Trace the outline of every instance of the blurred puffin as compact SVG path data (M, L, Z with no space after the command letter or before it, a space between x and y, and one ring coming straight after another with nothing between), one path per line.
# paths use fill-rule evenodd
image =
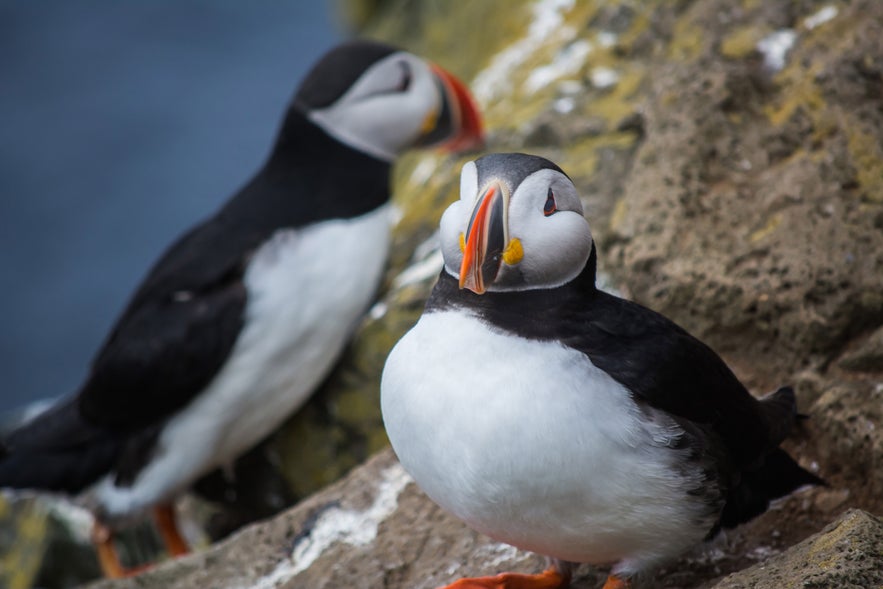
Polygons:
M449 588L548 589L568 586L573 563L612 564L605 589L629 587L631 577L673 558L722 529L735 526L765 511L770 501L804 485L822 483L779 448L797 417L794 393L787 387L757 401L711 349L663 316L637 304L600 291L595 287L596 251L575 185L557 165L543 158L522 154L492 154L464 165L461 177L461 198L447 209L440 222L444 267L418 323L397 343L386 362L381 387L382 411L389 438L401 462L430 497L448 511L489 537L550 557L553 565L540 575L509 574L456 581Z
M267 435L306 400L331 369L379 285L388 250L389 228L390 167L397 155L412 147L443 144L454 151L480 146L483 137L478 112L466 87L446 71L412 54L381 43L354 40L332 49L309 72L291 103L268 159L258 173L215 214L178 238L150 270L95 357L89 375L78 392L6 437L0 447L0 487L27 488L78 493L86 489L96 517L95 536L101 565L108 577L125 574L111 542L113 526L150 508L156 508L157 525L171 555L188 551L176 527L170 503L204 473L229 463Z

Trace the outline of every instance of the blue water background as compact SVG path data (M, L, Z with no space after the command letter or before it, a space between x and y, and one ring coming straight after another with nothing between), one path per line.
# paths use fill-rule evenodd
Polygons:
M343 36L329 3L317 1L250 0L242 2L198 0L128 1L120 0L44 1L0 1L0 413L38 399L57 397L74 391L86 374L90 360L150 264L178 234L213 211L245 181L266 156L283 111L308 67Z

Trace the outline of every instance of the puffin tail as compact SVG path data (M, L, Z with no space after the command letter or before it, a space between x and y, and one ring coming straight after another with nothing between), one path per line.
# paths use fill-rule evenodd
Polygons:
M34 418L24 423L0 440L0 488L29 489L63 492L73 494L81 491L111 469L118 452L119 443L110 433L87 424L80 416L75 396L56 404Z
M771 501L787 495L800 488L809 485L826 485L825 481L816 475L804 469L781 448L776 448L767 455L761 465L755 469L743 471L740 481L729 491L719 524L722 528L731 528L748 521L766 511Z
M760 399L761 410L766 421L770 447L775 447L782 443L790 433L798 418L796 399L793 389L789 386L784 386Z
M800 416L797 410L795 393L792 388L786 386L760 399L761 411L767 423L769 444L772 449L758 461L743 470L737 483L729 490L726 503L719 524L722 528L730 528L748 521L766 511L770 501L784 496L804 486L811 485L826 485L824 480L803 468L786 452L778 446L789 434Z

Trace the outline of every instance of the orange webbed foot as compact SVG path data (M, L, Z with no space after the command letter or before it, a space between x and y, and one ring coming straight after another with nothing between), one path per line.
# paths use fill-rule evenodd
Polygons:
M441 589L563 589L569 586L569 576L564 575L553 567L539 574L532 575L505 573L494 576L475 578L467 578L461 579Z
M114 535L110 528L96 519L92 532L92 540L95 546L100 566L105 577L110 579L129 577L139 574L153 567L152 563L130 568L125 567L120 560L114 542ZM163 505L155 508L154 513L155 522L168 554L173 557L180 556L189 553L189 547L178 529L172 505Z
M602 589L629 589L631 585L629 581L621 578L614 575L609 575Z
M93 525L92 534L92 541L95 547L99 563L103 574L106 578L113 579L122 578L136 574L141 570L128 569L123 566L120 560L113 542L113 534L110 528L96 520Z

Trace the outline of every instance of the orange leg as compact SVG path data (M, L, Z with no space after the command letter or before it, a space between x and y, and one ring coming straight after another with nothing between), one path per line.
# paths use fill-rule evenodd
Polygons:
M166 550L170 556L175 557L189 553L190 549L186 541L181 534L177 526L176 518L174 508L171 504L164 504L154 508L154 518L159 532L163 540Z
M113 533L111 529L96 519L92 532L92 540L95 545L100 566L105 577L113 579L133 576L151 568L150 564L133 568L125 568L120 560L115 546ZM154 513L156 524L168 554L174 557L189 553L189 547L177 528L173 507L169 505L163 505L155 508Z
M122 564L120 560L113 541L113 533L110 528L96 520L93 526L92 535L92 540L95 545L100 566L105 577L112 579L134 576L150 568L150 565L136 567L134 568L125 568Z
M630 583L626 580L621 578L614 575L609 575L602 589L629 589Z
M110 529L96 520L93 526L92 535L92 540L95 546L100 566L105 577L113 579L120 578L126 576L126 571L120 561L113 542L113 535Z
M461 579L441 589L564 589L569 586L570 578L553 567L541 573L534 575L529 575L506 573L490 577L468 578Z

